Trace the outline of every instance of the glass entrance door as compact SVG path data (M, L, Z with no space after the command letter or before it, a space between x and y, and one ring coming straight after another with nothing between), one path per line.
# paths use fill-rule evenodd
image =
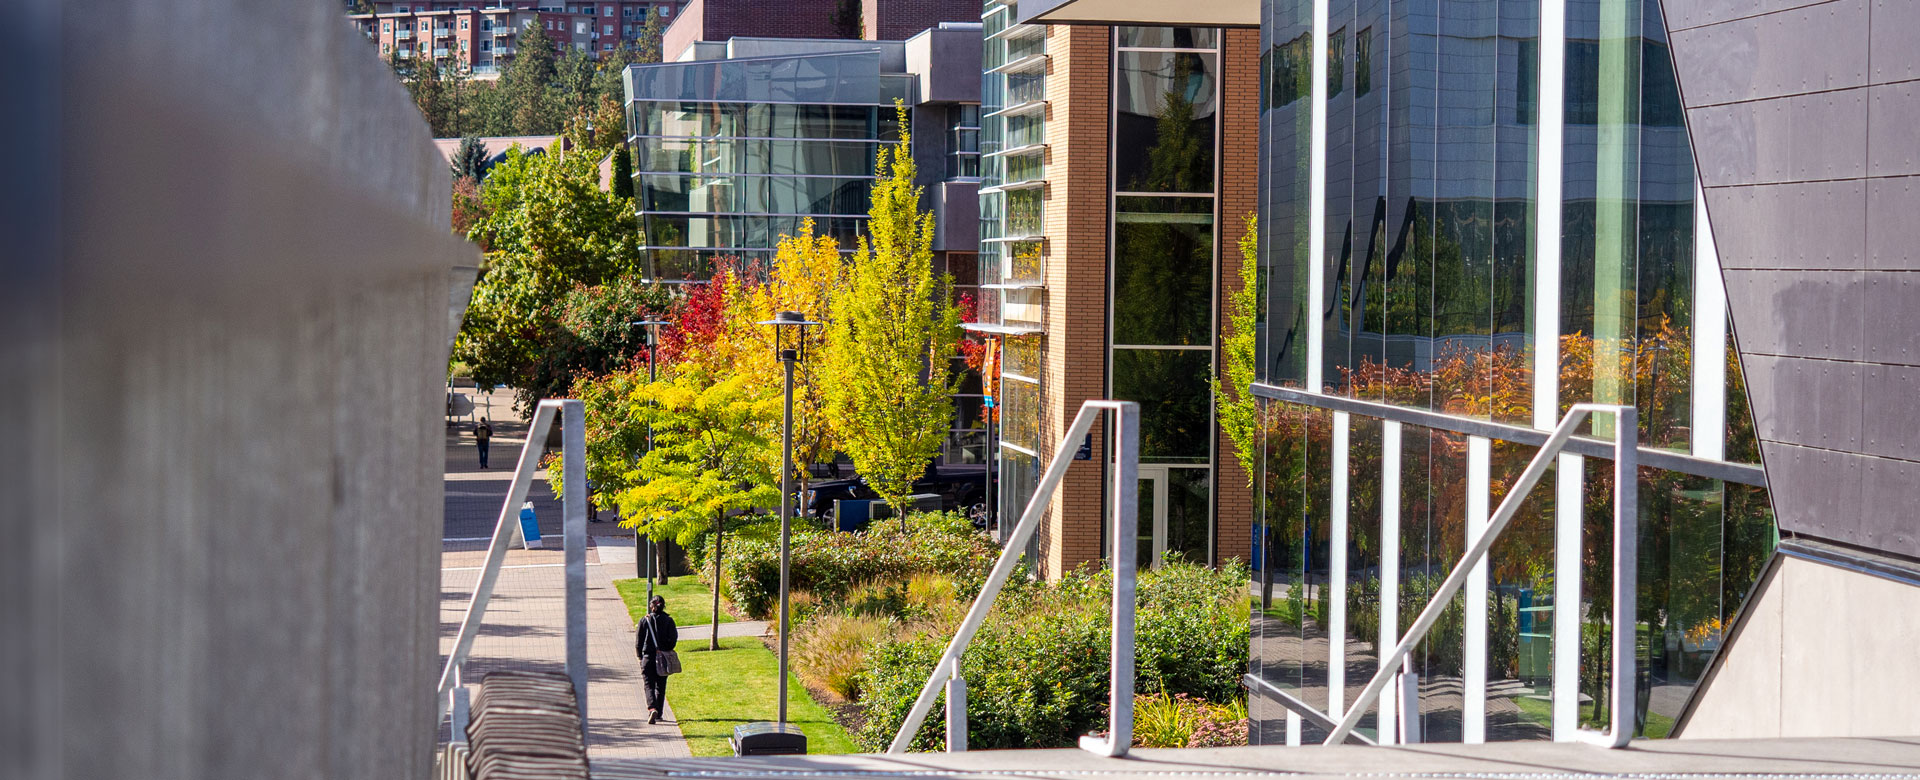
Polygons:
M1136 563L1139 568L1158 567L1165 556L1168 540L1168 468L1143 465L1139 467L1137 520L1138 524Z

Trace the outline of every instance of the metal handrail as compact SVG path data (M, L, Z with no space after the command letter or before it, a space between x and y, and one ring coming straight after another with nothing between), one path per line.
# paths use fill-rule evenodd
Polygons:
M1101 411L1115 413L1117 428L1111 500L1113 589L1109 729L1106 737L1082 736L1079 747L1110 757L1124 756L1131 744L1134 673L1134 637L1139 431L1139 405L1129 401L1091 400L1084 403L1069 428L976 599L934 669L888 749L889 754L904 753L925 720L942 688L948 688L948 752L965 751L966 695L959 662L1032 537L1052 495L1073 460L1079 442L1087 435Z
M544 450L555 411L561 411L563 442L562 500L566 633L566 670L572 681L584 731L586 720L585 544L586 488L584 453L584 406L580 400L560 399L539 402L491 539L486 560L438 684L436 722L447 716L460 683L461 669L471 649L492 594L509 545L521 536L519 513Z
M1505 529L1538 480L1568 442L1577 426L1593 412L1615 414L1615 496L1611 705L1609 729L1603 733L1580 728L1574 732L1579 741L1611 748L1625 747L1632 735L1630 719L1636 705L1632 683L1635 671L1637 560L1637 412L1635 407L1597 404L1574 404L1498 506L1484 531L1475 539L1393 651L1380 659L1379 669L1322 744L1333 745L1344 742L1400 669L1411 650L1421 642Z

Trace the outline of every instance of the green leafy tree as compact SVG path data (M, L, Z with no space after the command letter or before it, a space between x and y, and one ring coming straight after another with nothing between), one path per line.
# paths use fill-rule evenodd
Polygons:
M952 424L951 394L958 381L951 373L951 358L958 350L960 311L949 295L950 277L932 272L932 249L933 215L921 209L904 107L899 109L900 142L878 153L867 229L848 268L842 290L833 300L821 370L827 389L828 415L841 447L877 493L895 507L903 507L913 481L924 472Z
M568 348L555 334L567 332L558 323L561 301L579 286L596 287L622 276L639 273L638 235L633 225L631 201L600 189L597 162L584 155L527 154L515 149L490 170L487 186L480 192L484 212L467 235L487 249L482 271L453 354L472 368L478 383L516 387L524 410L531 410L533 401L565 391L572 382L571 371L554 371L549 353Z
M1241 262L1239 270L1240 287L1229 295L1226 302L1227 326L1222 336L1223 359L1212 380L1218 423L1233 443L1236 453L1251 486L1262 455L1258 401L1251 393L1251 385L1256 379L1256 344L1258 325L1258 254L1257 217L1249 213L1245 218L1246 229L1238 241Z
M457 178L466 178L477 181L485 176L490 154L486 146L478 137L470 135L463 138L452 159L451 167L453 175Z
M652 428L654 446L642 456L625 482L633 486L621 491L616 499L625 525L656 538L671 537L684 548L693 548L710 532L714 537L712 559L714 603L710 649L717 650L723 545L729 515L778 502L775 471L769 468L764 453L772 444L763 434L769 417L778 415L778 398L754 392L746 376L719 378L699 369L687 369L658 382L641 385L627 397L628 418Z

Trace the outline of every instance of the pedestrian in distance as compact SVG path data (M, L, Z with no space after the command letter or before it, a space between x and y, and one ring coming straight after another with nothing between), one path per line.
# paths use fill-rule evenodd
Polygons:
M493 431L488 418L483 417L474 430L474 435L478 448L479 468L484 469L488 468L490 441Z
M674 649L677 643L677 626L666 610L664 598L655 594L648 603L648 612L637 627L636 652L642 666L645 700L649 715L648 724L657 724L664 710L668 675L680 672L680 663Z

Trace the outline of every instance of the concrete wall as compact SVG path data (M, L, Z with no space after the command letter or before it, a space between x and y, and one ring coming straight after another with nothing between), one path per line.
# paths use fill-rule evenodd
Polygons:
M3 35L8 91L46 98L8 130L44 137L6 180L7 202L33 203L42 213L16 226L24 253L2 252L0 382L6 397L0 484L9 543L0 554L6 606L1 614L0 776L32 778L417 778L429 772L437 646L442 383L454 266L475 264L477 252L448 233L450 174L403 91L333 0L263 3L246 0L66 0L33 0ZM110 57L97 44L100 29L120 33Z
M1920 710L1914 695L1920 688L1920 664L1914 664L1915 648L1920 647L1920 585L1800 557L1782 556L1754 593L1727 652L1701 687L1679 734L1688 739L1841 736L1887 736L1920 734Z
M1920 110L1920 4L1898 0L1664 0L1665 18L1715 236L1781 531L1909 557L1920 557L1920 527L1911 509L1920 501L1920 318L1920 135L1913 132Z

